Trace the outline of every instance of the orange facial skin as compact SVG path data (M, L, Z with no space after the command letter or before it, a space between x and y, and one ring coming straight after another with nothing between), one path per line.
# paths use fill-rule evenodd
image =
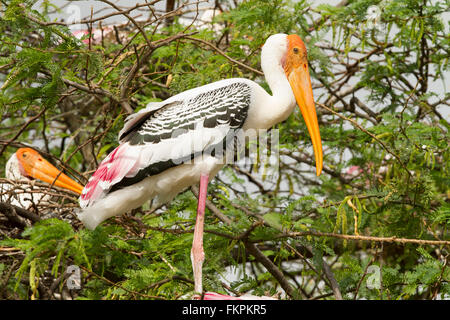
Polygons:
M323 155L322 146L316 111L308 66L307 53L306 47L300 37L296 35L287 35L288 44L287 53L282 62L285 73L292 89L296 100L304 119L312 141L316 163L316 171L318 177L323 169Z

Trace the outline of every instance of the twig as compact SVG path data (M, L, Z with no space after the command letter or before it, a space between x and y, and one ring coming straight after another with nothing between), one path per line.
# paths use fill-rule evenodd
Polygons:
M300 293L302 291L296 291L291 285L278 267L266 256L259 250L255 244L244 240L244 244L246 248L255 258L259 262L270 272L279 283L280 285L289 296L294 299L298 297L298 292Z
M354 300L358 299L357 298L358 293L363 280L367 274L368 270L368 269L373 262L375 261L376 255L375 255L370 262L366 266L362 276L357 285L356 290L354 296Z
M100 17L92 18L88 20L74 21L70 23L58 21L49 21L51 22L42 21L32 16L26 15L30 20L43 26L54 26L52 25L68 26L78 24L87 24L96 22L101 21L114 16L127 14L133 11L142 7L149 7L154 4L161 0L155 0L148 3L138 4L125 10L119 10L115 12L110 13ZM19 5L19 6L25 9L26 8L23 4Z
M344 120L348 121L351 123L360 130L365 133L371 137L381 145L385 151L395 157L408 174L410 176L412 176L411 172L407 169L405 164L403 163L398 155L390 150L386 145L373 134L368 131L362 127L355 121L340 114L323 104L319 103L316 102L317 105L323 108Z
M343 298L338 284L335 278L333 272L332 274L331 268L328 264L324 259L322 259L322 263L324 272L326 276L329 281L334 295L337 301L338 300L343 300Z
M23 132L30 124L41 116L46 110L45 106L40 112L28 120L19 130L14 137L9 140L5 143L0 151L0 157L8 145L19 137Z
M128 18L135 26L137 28L144 38L147 44L151 49L152 46L151 42L148 38L145 32L140 25L136 22L134 18L129 15L128 12L124 11L122 11L121 14ZM109 5L115 9L120 12L121 11L119 7L118 7L113 3L107 0L100 0L103 2ZM150 4L146 4L147 6Z
M332 272L330 267L323 258L323 268L325 275L328 280L330 286L332 289L334 297L335 295L336 300L343 300L342 297L339 286ZM320 274L308 261L298 250L286 242L285 245L288 247L296 254L305 261L305 262L309 267L312 270L317 274L320 275ZM312 253L312 250L309 248L306 249Z
M297 237L313 236L320 237L329 237L343 239L347 240L362 241L366 241L383 242L404 244L411 243L423 245L441 245L450 246L450 240L428 240L405 238L398 238L394 236L390 237L376 237L372 236L352 235L348 235L332 233L327 233L315 231L305 231L303 232L295 232L280 234L274 238Z
M25 227L29 226L29 223L25 220L23 219L24 217L36 222L40 220L40 217L35 214L17 206L9 204L10 203L0 202L0 212L1 212L12 222L21 226L21 227Z
M235 64L256 74L259 75L263 76L264 74L263 72L253 68L241 62L230 57L224 52L213 44L207 41L198 38L190 37L186 37L186 39L191 40L197 42L199 42L208 46L230 61Z

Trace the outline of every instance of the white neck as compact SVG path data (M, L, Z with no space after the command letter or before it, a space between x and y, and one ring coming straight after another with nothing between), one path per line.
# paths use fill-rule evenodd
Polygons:
M252 113L253 121L250 121L249 128L267 129L287 119L292 112L296 104L295 97L281 64L281 58L284 54L286 49L285 46L275 45L263 46L261 54L261 66L268 84L272 92L272 95L267 94L265 91L255 95L255 109Z
M292 112L296 104L295 97L280 62L276 63L273 59L263 59L267 56L263 55L261 65L267 82L272 92L272 95L269 99L269 103L266 107L266 111L270 113L273 118L274 124L284 121Z

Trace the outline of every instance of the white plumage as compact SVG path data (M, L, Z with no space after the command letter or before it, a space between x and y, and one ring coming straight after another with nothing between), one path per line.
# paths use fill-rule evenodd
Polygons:
M154 199L153 204L158 205L168 202L176 195L188 187L199 182L200 174L206 174L212 178L224 165L224 160L216 156L197 154L220 143L232 129L252 130L257 129L267 129L284 120L291 114L296 103L296 98L286 72L289 46L288 35L278 34L269 37L262 50L261 65L273 95L269 95L260 85L248 79L236 78L219 81L183 92L161 102L151 103L144 109L129 117L119 135L120 145L103 161L86 186L80 199L81 211L78 216L88 229L93 229L100 223L108 218L138 207L150 199ZM195 157L193 162L173 165L172 162L184 158ZM302 57L306 60L306 48ZM172 137L164 137L172 133Z
M119 135L120 145L104 159L84 189L80 199L82 210L78 216L88 229L93 229L107 218L124 213L140 206L150 199L154 200L152 204L157 205L168 202L177 194L192 185L200 182L198 206L191 253L194 278L194 290L200 298L202 291L202 265L204 260L203 243L203 230L208 181L218 173L225 163L225 159L232 153L236 143L236 131L242 131L244 136L251 130L251 136L259 129L267 129L284 120L291 114L297 101L312 139L316 162L317 175L322 171L322 148L308 68L306 48L302 40L296 35L277 34L269 37L262 49L261 64L267 81L273 94L271 96L255 82L240 78L224 80L180 93L162 102L149 104L145 109L129 117Z

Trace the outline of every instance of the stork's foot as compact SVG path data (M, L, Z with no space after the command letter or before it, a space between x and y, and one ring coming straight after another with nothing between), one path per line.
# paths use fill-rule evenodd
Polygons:
M194 299L192 300L204 300L203 294L196 294L198 293L194 294L192 298Z
M201 300L203 292L202 283L202 269L204 258L203 243L195 242L195 240L193 246L191 250L191 259L193 268L194 280L194 289L195 293L194 295L194 299Z

